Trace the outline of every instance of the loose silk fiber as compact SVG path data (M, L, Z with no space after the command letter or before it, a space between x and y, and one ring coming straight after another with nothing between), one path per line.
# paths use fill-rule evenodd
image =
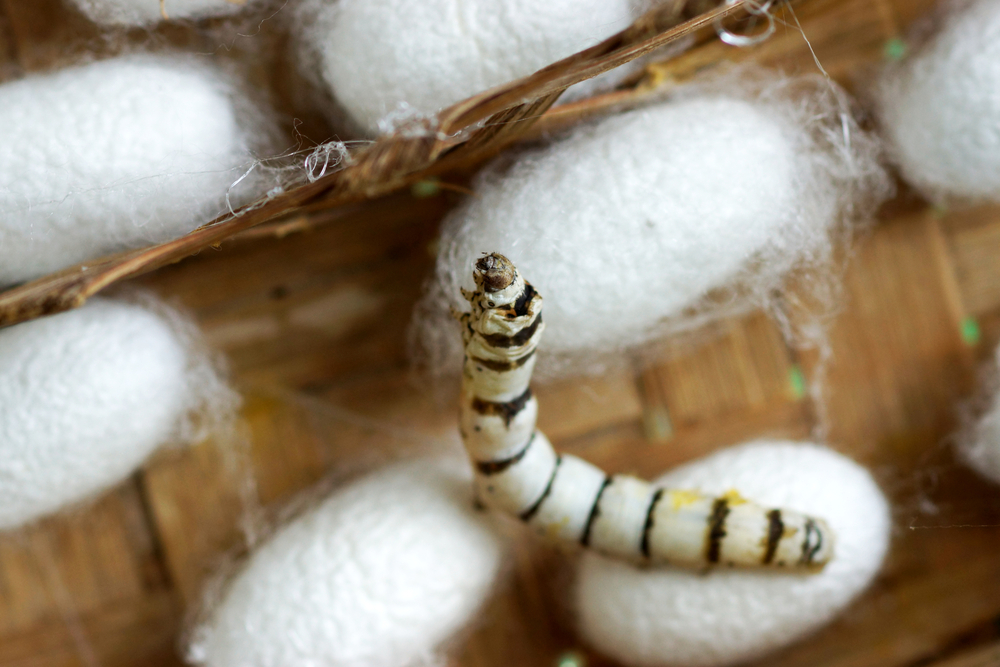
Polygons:
M475 193L444 222L435 277L417 311L413 337L418 355L435 371L455 368L460 346L455 327L446 324L448 307L463 309L459 287L472 288L471 264L485 252L500 252L509 258L546 298L544 356L538 365L543 375L569 370L579 373L595 355L633 348L659 336L750 308L770 305L789 270L798 269L811 274L802 286L822 298L830 282L827 268L833 248L890 193L891 185L877 161L878 144L852 121L844 93L820 79L788 79L744 70L733 76L685 88L670 99L577 128L548 145L493 164L475 180Z
M500 567L503 551L499 537L487 524L487 514L473 508L469 473L452 461L420 460L391 465L347 486L283 528L257 550L229 584L203 624L195 632L189 658L195 662L210 667L405 667L433 662L441 644L468 623L489 594Z
M739 493L770 505L789 507L826 518L837 537L832 560L818 573L799 573L716 569L706 573L636 567L590 554L584 554L573 593L582 639L624 665L643 667L665 666L714 667L746 662L797 640L831 620L871 583L887 552L891 528L889 504L867 470L831 449L808 443L761 441L725 450L667 473L658 483L671 488L686 488L717 494L736 489Z
M634 17L633 0L407 0L303 0L294 19L307 75L320 79L352 119L370 135L390 130L396 121L416 115L430 115L469 96L526 75L595 44L630 25Z
M83 500L124 480L160 445L196 437L194 412L201 410L213 411L208 420L222 418L234 399L204 355L190 324L155 301L130 302L97 298L82 308L0 330L0 529L13 528Z
M187 233L227 210L227 194L233 206L249 196L248 179L231 192L230 187L253 164L252 147L270 133L260 114L221 71L210 65L207 57L130 55L21 79L0 86L0 218L0 286L26 280L110 253L167 240Z
M880 122L894 159L906 180L933 200L960 199L1000 201L1000 40L1000 4L993 0L959 3L942 19L940 29L903 61L886 68L879 83L878 92Z

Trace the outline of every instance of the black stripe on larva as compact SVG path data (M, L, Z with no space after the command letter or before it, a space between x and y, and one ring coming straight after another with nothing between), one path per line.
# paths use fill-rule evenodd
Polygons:
M605 490L612 482L612 478L606 476L599 490L596 495L583 532L580 539L580 544L584 546L589 546L591 528L593 523L600 514L599 504Z
M784 527L780 509L773 509L767 513L769 524L765 553L762 559L762 564L770 564L773 560L779 543L783 535Z
M495 475L503 472L523 459L534 442L536 432L533 432L524 446L514 455L505 459L485 461L477 461L476 466L480 473L488 476Z
M483 400L477 397L473 398L471 405L472 409L479 414L486 416L499 416L503 418L508 427L511 422L521 411L532 397L530 385L521 395L511 401L502 403Z
M706 560L710 563L717 563L720 557L722 541L726 535L725 524L726 519L730 511L727 498L723 497L715 500L713 504L712 514L709 519L709 529L707 534L707 538Z
M527 522L533 518L549 495L561 464L561 455L556 458L553 469L547 484L542 494L532 506L518 516L522 521Z
M805 535L802 546L802 555L799 563L807 565L812 564L814 557L822 547L823 539L822 531L818 529L813 519L807 518L805 525ZM812 544L812 537L815 537L815 544Z
M503 348L517 347L526 343L533 335L542 321L542 315L540 312L531 324L512 336L508 336L503 334L493 334L481 335L484 341L492 347Z
M656 506L664 494L664 489L660 488L655 491L648 508L641 541L641 551L644 557L650 558L650 548L649 539L650 533L654 525L654 514Z
M516 360L509 362L504 362L485 359L478 357L471 357L472 361L479 365L494 371L501 372L510 371L518 368L522 366L536 353L534 349L528 354Z
M513 305L513 311L516 317L520 317L526 315L528 311L527 307L533 297L535 296L536 292L532 285L528 283L525 283L525 287Z

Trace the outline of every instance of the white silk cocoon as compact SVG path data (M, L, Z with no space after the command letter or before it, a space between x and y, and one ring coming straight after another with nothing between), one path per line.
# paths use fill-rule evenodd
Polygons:
M941 22L940 30L902 62L886 67L877 90L880 121L893 159L897 162L904 178L935 201L952 198L1000 201L1000 34L1000 4L993 0L959 3Z
M851 120L844 95L820 79L785 79L744 71L736 76L686 88L667 101L626 112L579 128L544 147L522 153L512 164L503 158L477 177L474 194L444 222L435 278L419 307L413 335L418 355L435 371L460 358L459 327L447 324L447 308L465 309L459 287L472 288L472 263L484 252L499 252L509 257L545 298L541 374L548 375L558 355L575 355L575 360L631 348L662 335L754 307L769 306L790 269L811 273L802 286L820 293L827 285L832 248L851 233L851 224L867 217L892 190L887 176L877 161L878 145ZM575 363L576 373L587 364Z
M104 25L143 26L154 24L164 20L159 0L71 0L90 20ZM198 19L235 14L250 4L254 4L254 0L165 0L163 8L169 20L184 19Z
M984 403L973 421L966 418L967 426L957 440L958 454L975 470L983 476L1000 484L1000 347L994 354L994 362L989 371L989 380L983 397Z
M116 251L167 240L185 234L225 211L228 188L251 166L255 133L266 134L258 113L222 73L202 60L176 56L133 55L77 66L0 85L0 253L0 285L26 280ZM250 193L239 188L230 197L233 206Z
M296 16L296 25L308 75L321 79L350 117L370 134L391 130L396 121L416 115L430 115L451 104L495 86L522 77L595 44L630 25L634 17L632 0L423 0L303 0Z
M667 487L721 494L734 489L747 498L767 506L785 507L826 519L835 533L834 558L819 574L715 569L703 574L667 568L643 569L588 553L583 556L573 593L580 635L589 644L626 665L647 667L674 665L690 667L719 666L748 661L793 642L831 620L868 586L880 567L889 545L891 522L887 501L867 470L830 449L807 443L760 441L728 449L665 474L657 483Z
M189 437L192 412L229 393L197 346L190 326L160 304L96 299L78 309L0 330L0 530L16 527L85 499L124 480L160 445Z
M491 591L504 555L500 539L487 524L487 515L472 508L471 479L463 466L438 459L398 463L354 482L285 527L262 545L230 582L204 624L195 631L189 657L196 663L216 667L403 667L432 661L441 644L467 624Z

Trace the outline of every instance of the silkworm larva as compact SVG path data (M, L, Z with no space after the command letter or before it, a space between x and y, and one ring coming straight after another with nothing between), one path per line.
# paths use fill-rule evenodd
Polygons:
M692 491L657 488L645 481L626 475L607 475L597 467L574 456L556 453L543 433L535 429L538 406L529 386L536 350L543 331L542 298L506 257L495 253L480 258L474 268L475 291L462 291L472 311L454 314L463 326L465 350L460 427L468 454L473 461L478 496L485 505L513 514L542 534L557 540L576 542L606 554L640 562L696 567L711 565L805 568L823 566L833 555L833 535L825 521L786 509L766 508L740 497L734 490L716 498Z

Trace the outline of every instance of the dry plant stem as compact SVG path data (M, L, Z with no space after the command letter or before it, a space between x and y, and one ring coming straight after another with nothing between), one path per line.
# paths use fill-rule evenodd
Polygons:
M69 268L0 294L0 326L6 326L80 306L93 295L112 284L175 262L258 225L297 215L310 208L327 208L388 194L424 178L480 162L525 134L567 87L600 74L691 34L702 42L716 37L712 25L716 20L747 15L746 0L727 5L718 0L714 8L686 21L684 15L704 4L704 0L673 0L641 17L632 26L597 45L547 67L527 77L486 91L443 110L434 124L426 120L421 128L406 127L358 150L346 160L344 168L261 203L252 204L180 238L152 247L123 253Z
M695 491L657 488L643 480L625 475L610 476L592 464L567 454L557 454L543 433L536 429L538 406L529 385L544 327L541 297L506 257L495 253L479 258L473 272L476 289L462 294L470 303L470 312L454 313L462 328L465 350L462 387L460 431L474 468L478 498L486 505L517 517L543 536L588 547L611 556L642 563L700 568L713 565L808 569L825 565L833 555L833 533L825 521L786 509L761 507L732 491L715 498Z

